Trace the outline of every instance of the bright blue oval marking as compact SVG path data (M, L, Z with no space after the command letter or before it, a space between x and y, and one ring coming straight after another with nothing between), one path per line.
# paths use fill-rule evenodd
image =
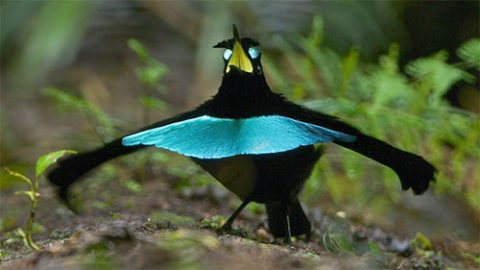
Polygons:
M300 146L310 145L323 142L340 141L350 142L355 140L355 136L347 134L282 116L273 115L271 116L262 116L245 119L218 118L207 116L203 116L148 130L127 136L122 139L122 144L126 146L143 145L153 145L157 147L167 149L188 156L204 159L214 159L246 154L264 154L282 152L294 149Z
M226 61L227 59L227 62L230 58L232 54L232 50L228 49L226 49L223 56Z
M248 49L248 53L252 59L254 59L258 58L260 54L260 50L259 49L255 47L252 47Z

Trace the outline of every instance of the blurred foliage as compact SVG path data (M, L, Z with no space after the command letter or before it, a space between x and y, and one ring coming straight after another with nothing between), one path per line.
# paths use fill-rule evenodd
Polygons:
M416 269L441 269L445 267L442 261L442 254L435 251L431 242L426 236L421 233L417 233L415 237L410 240L410 246L413 248L418 259L415 266Z
M410 244L414 249L426 251L431 250L433 250L433 246L431 242L426 236L421 233L417 233L415 237L415 238L410 241Z
M346 119L366 133L387 141L398 147L422 155L438 168L437 182L433 185L437 193L452 195L462 201L466 201L474 210L480 210L480 172L476 167L479 161L480 121L478 115L453 107L443 98L446 92L454 85L460 83L475 84L476 77L466 71L474 67L478 72L479 39L469 40L459 48L458 53L462 61L458 63L448 63L448 55L444 50L431 56L410 61L403 72L398 64L400 51L399 45L392 44L386 55L380 56L378 64L360 62L358 49L354 48L343 58L331 49L322 45L324 36L322 19L318 17L314 20L310 36L298 36L292 40L278 39L286 56L281 63L268 58L264 59L266 72L273 89L277 89L294 101L302 102L308 107ZM379 171L364 158L350 151L341 151L338 157L324 159L317 166L311 180L307 182L305 196L311 200L327 195L337 203L356 205L375 205L380 211L388 209L391 202L398 203L400 187L393 172L386 168ZM387 194L389 200L382 199L376 194ZM342 170L338 169L337 163L341 164ZM290 69L283 69L287 64ZM380 179L384 180L380 183L376 182Z
M53 87L44 88L43 92L46 96L50 97L58 110L65 112L77 112L84 113L98 137L103 142L107 142L114 139L115 130L114 127L116 121L109 116L101 109L88 102L83 98L68 93L64 90Z
M144 125L149 124L149 110L156 110L163 113L168 112L169 108L168 104L163 101L158 95L164 94L168 91L161 81L168 72L168 68L151 55L145 45L135 39L130 39L126 42L129 47L136 55L141 65L135 69L135 73L138 80L144 87L142 90L143 94L140 99L141 108L143 109L143 115ZM157 164L161 164L162 168L169 174L177 177L179 180L176 185L176 189L180 191L187 188L204 186L212 182L204 177L201 177L200 170L198 167L190 163L187 158L179 157L165 151L154 151L145 153L139 158L137 154L135 167L142 171L146 171L151 163ZM119 136L125 134L118 134Z
M227 220L228 218L223 216L217 215L215 215L210 217L202 219L200 223L200 227L203 228L209 228L215 230L220 230Z
M24 20L32 18L26 25L22 25L25 31L24 35L19 39L23 41L18 49L18 53L9 74L13 79L11 83L17 94L24 93L32 88L32 86L41 81L47 76L49 71L55 69L64 64L73 58L82 38L84 32L89 22L88 18L92 10L96 3L92 1L41 1L41 3L30 2L16 3L20 1L2 1L2 9L4 8L11 12L2 12L2 24L5 22L7 24L2 26L2 34L0 40L3 47L10 37L18 31L17 27L23 20L17 21L16 16L24 17ZM35 11L34 15L29 13Z
M334 253L339 253L337 252L346 253L351 252L352 248L351 240L349 240L345 234L337 233L333 233L325 232L322 239L323 246L326 250L326 251Z
M478 147L480 128L478 116L451 106L443 98L445 92L458 82L475 83L475 77L466 71L476 67L478 40L468 41L457 50L462 62L449 64L447 52L439 52L429 57L421 58L408 63L402 73L398 64L400 49L398 45L392 44L387 54L380 57L378 63L361 63L358 50L354 47L344 58L321 44L324 38L322 18L315 18L310 35L296 37L291 40L278 39L285 56L284 62L277 62L265 57L265 68L273 89L278 89L290 99L326 113L350 120L354 125L370 135L384 139L403 149L423 155L439 169L438 180L434 186L438 194L448 194L468 203L473 209L480 210L480 200L477 195L480 191L479 171L474 169L479 157ZM336 203L354 206L358 209L369 205L380 213L387 210L392 204L399 203L399 184L393 172L388 169L377 166L351 151L342 151L337 155L330 155L318 164L304 192L306 198L312 201L322 197L330 198ZM129 167L136 171L136 176L142 181L152 161L168 174L178 177L177 191L214 184L213 180L186 159L163 151L153 151L123 159ZM122 135L114 126L127 126L109 117L100 109L79 98L50 87L44 92L53 98L58 105L86 113L102 140ZM141 65L136 70L137 79L147 88L164 93L167 89L160 83L168 68L152 57L142 43L131 38L127 44L137 56ZM161 98L145 94L141 97L141 104L145 114L152 109L169 110ZM139 190L137 184L127 181L123 185L131 191ZM388 194L383 197L376 194Z
M376 243L370 240L369 239L368 244L369 248L371 253L375 256L378 257L382 256L382 252Z
M143 110L143 124L147 124L150 120L149 113L150 110L157 110L161 112L166 112L168 109L168 105L160 98L154 96L160 94L165 94L167 90L165 86L161 82L162 78L168 73L168 68L153 57L150 54L145 46L139 41L135 39L129 39L127 42L128 47L135 53L141 65L135 69L135 73L138 80L142 85L142 95L140 98Z
M470 66L474 67L478 70L480 70L480 39L473 39L469 41L468 41L461 46L457 51L458 56L465 62L467 67Z
M128 44L129 48L133 50L141 62L141 66L135 70L136 75L140 82L146 86L157 89L162 92L167 89L161 84L160 85L160 80L167 74L168 70L166 66L154 58L150 56L149 52L141 42L135 39L129 39Z

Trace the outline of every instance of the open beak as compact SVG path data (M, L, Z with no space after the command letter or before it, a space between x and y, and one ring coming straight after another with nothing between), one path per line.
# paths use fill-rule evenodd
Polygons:
M226 73L230 72L231 68L231 66L233 66L244 72L252 73L253 71L253 66L250 59L247 55L242 46L240 42L240 38L238 32L238 31L235 25L233 25L233 31L234 43L232 51L232 55L229 60L227 64Z

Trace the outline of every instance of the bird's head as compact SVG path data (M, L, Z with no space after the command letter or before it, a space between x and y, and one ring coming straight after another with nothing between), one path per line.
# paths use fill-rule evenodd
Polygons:
M225 50L223 56L225 64L224 73L235 73L233 72L247 73L255 75L260 75L263 73L262 68L260 61L261 55L260 51L258 47L260 44L256 41L250 38L240 38L238 31L235 25L233 25L233 38L231 39L222 41L215 45L214 48L224 48Z

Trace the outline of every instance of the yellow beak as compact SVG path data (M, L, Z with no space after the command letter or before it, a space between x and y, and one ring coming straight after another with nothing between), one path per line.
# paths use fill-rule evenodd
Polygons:
M236 29L235 25L233 26L234 42L232 54L227 64L226 73L230 72L231 69L230 66L234 66L243 71L246 72L252 73L253 71L253 67L251 61L245 52L242 46L241 45L240 40L237 29Z

